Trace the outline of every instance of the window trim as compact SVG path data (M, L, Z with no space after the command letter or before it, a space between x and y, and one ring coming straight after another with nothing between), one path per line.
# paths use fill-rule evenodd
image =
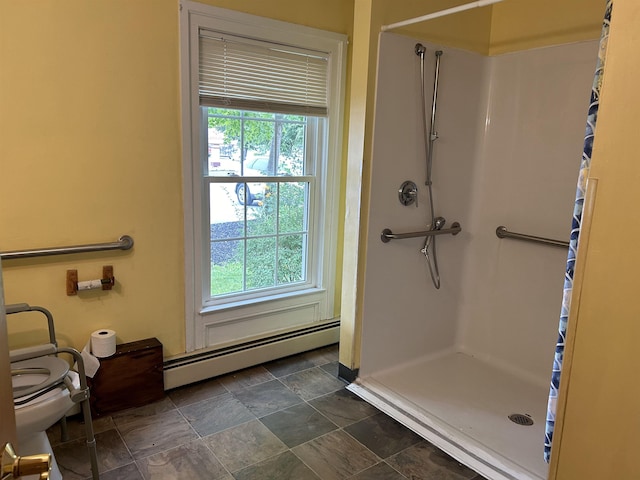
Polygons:
M205 316L222 313L222 323L230 312L246 306L250 317L257 304L264 302L266 309L274 309L276 304L285 308L293 308L297 297L302 304L318 298L323 319L333 319L336 279L337 238L339 227L338 213L342 149L346 68L347 39L344 35L202 4L188 0L183 0L180 5L180 70L183 138L182 160L184 217L185 291L186 352L206 347L206 339L196 331L200 320ZM312 246L321 250L320 272L316 272L317 287L293 293L276 294L265 300L246 300L221 306L203 307L200 285L204 266L198 261L204 242L209 242L204 229L196 236L195 222L203 222L208 194L199 196L194 193L202 186L196 184L194 155L199 158L201 148L195 134L200 128L200 113L197 88L198 63L191 64L191 52L197 49L199 26L212 27L236 35L252 36L281 44L285 36L288 44L331 52L328 128L324 133L328 140L325 154L328 160L316 175L318 183L325 186L324 197L316 187L315 208L323 221L319 228L324 232L320 244ZM318 149L322 141L312 147Z

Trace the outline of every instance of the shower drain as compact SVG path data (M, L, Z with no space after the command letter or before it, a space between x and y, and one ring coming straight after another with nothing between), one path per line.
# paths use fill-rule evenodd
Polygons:
M530 426L534 424L534 422L532 418L528 415L524 414L512 414L508 416L509 420L510 420L515 423L522 426Z

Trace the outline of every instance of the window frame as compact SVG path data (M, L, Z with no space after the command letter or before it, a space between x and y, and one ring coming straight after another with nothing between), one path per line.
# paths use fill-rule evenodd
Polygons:
M298 306L313 305L310 321L316 322L333 319L336 279L337 237L339 226L338 212L341 163L347 40L345 35L260 17L185 0L180 3L180 29L181 89L183 145L183 172L186 348L187 352L212 346L207 333L202 330L202 324L213 325L240 321L244 318L253 318L261 312L293 311ZM314 198L311 202L310 220L320 222L316 227L322 234L313 239L309 236L309 247L315 250L320 261L308 264L313 270L313 284L305 289L204 306L203 276L208 260L203 258L203 245L209 244L208 230L203 227L208 220L208 196L200 165L202 142L201 136L202 118L197 87L198 61L192 61L194 52L198 52L198 32L200 26L236 35L245 36L277 43L330 52L329 107L326 130L320 132L325 139L320 139L309 148L326 151L316 153L325 157L317 163ZM277 331L299 328L275 322Z

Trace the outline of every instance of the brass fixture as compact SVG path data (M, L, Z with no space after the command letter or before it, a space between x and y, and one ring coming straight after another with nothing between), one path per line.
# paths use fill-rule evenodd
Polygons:
M10 443L6 443L3 449L1 465L1 480L8 480L29 475L39 475L40 480L45 480L49 479L49 474L51 470L51 454L39 454L27 456L18 456Z

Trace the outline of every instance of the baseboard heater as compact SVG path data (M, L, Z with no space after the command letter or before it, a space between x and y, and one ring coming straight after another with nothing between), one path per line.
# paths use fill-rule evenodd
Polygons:
M164 387L166 391L171 389L260 364L283 357L337 343L339 339L339 331L340 321L336 320L325 323L222 348L210 350L205 350L168 359L164 361Z

